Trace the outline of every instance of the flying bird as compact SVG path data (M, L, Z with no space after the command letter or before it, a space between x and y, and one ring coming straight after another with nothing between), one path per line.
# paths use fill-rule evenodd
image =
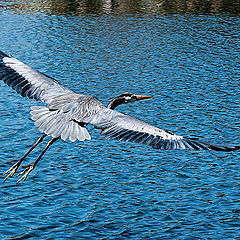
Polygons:
M113 99L106 108L95 96L78 94L64 86L59 82L53 78L33 69L16 59L7 55L0 51L0 79L22 96L31 99L45 103L45 106L31 106L31 118L40 131L44 133L34 144L25 155L3 174L7 174L5 180L15 174L22 162L26 157L46 136L50 136L51 140L47 144L39 156L33 164L27 167L17 175L22 175L18 182L26 179L28 175L35 167L48 148L58 139L67 140L74 142L77 140L82 141L91 139L87 129L87 124L92 124L95 128L100 130L100 134L107 138L132 142L139 143L151 146L156 149L168 150L172 149L187 150L203 150L232 151L240 149L240 146L229 146L213 144L196 139L188 138L172 133L172 132L155 127L143 121L123 113L118 112L114 110L118 105L144 99L150 98L150 96L133 94L127 92Z

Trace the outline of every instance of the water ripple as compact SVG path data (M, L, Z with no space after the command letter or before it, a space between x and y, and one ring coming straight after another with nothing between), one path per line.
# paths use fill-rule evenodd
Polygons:
M239 143L239 69L237 65L239 58L239 18L222 15L211 16L197 15L145 15L96 16L92 15L72 16L33 14L16 14L0 11L1 46L2 50L15 56L32 66L58 79L67 86L76 91L95 95L106 104L111 97L126 91L153 95L153 100L121 106L118 109L140 118L150 123L186 136L198 136L213 142L224 143ZM148 147L129 143L127 144L104 139L93 128L89 127L92 137L91 141L72 143L59 141L51 148L25 182L15 186L15 179L11 179L1 186L0 239L7 239L235 239L239 238L239 221L240 213L239 190L240 169L239 164L239 153L196 152L180 151L157 151ZM3 173L18 157L22 156L40 134L29 119L29 108L34 102L23 99L1 82L0 103L0 127L1 139L0 164ZM36 159L43 146L43 143L26 161L26 165Z

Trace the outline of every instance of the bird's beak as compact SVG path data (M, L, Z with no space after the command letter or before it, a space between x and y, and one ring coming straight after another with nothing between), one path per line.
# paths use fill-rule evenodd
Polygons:
M152 98L152 96L142 95L136 95L136 99L138 100L149 99L147 98Z

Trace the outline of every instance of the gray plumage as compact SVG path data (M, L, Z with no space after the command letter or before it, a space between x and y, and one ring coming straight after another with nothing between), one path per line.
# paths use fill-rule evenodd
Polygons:
M145 122L130 116L105 107L98 99L92 96L78 94L70 90L54 79L31 68L14 58L8 56L0 51L0 78L12 88L24 97L44 102L48 106L35 106L31 107L31 111L32 119L40 131L54 138L60 137L63 140L69 140L73 142L77 140L83 141L91 138L86 128L87 124L92 124L95 128L100 129L103 136L108 138L139 143L151 146L157 149L186 149L191 150L210 149L224 151L237 150L240 146L228 146L216 145L194 139L183 138L183 137L153 126Z
M44 102L48 104L54 97L66 94L72 94L73 92L61 84L56 80L42 73L31 68L30 67L14 58L8 56L0 51L0 58L1 62L0 65L0 69L1 79L6 83L13 89L24 97L33 98L38 101L39 100Z

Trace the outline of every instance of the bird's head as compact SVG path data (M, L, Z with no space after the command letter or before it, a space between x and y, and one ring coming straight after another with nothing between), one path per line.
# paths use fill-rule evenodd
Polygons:
M108 108L113 109L119 105L121 104L128 103L140 100L151 98L151 96L143 95L137 95L132 93L126 92L122 94L115 98L109 103Z
M137 95L132 93L126 92L117 97L119 99L125 100L124 101L123 103L128 103L140 100L151 98L151 96L143 95Z

